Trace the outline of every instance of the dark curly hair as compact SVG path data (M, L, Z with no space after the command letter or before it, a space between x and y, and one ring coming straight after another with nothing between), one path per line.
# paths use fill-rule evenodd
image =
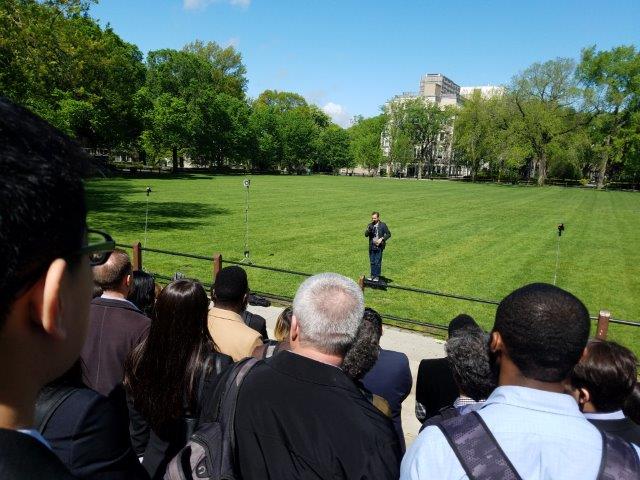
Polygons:
M357 332L355 340L345 355L342 368L347 375L354 380L361 380L377 361L379 354L379 341L382 334L382 319L376 311L367 307L364 311L363 320Z
M486 337L482 331L473 330L464 334L456 335L450 338L445 345L447 358L452 370L455 382L462 393L476 401L485 400L497 386L497 379L490 366L488 345Z

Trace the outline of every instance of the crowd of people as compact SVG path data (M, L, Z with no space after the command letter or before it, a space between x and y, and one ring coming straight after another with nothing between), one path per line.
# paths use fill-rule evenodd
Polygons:
M197 280L181 278L159 289L150 275L132 271L130 259L107 234L87 228L83 178L90 165L79 148L68 138L26 110L0 99L0 322L0 478L119 479L174 478L175 468L189 469L189 462L176 462L206 427L226 424L234 477L245 479L521 479L640 479L640 429L637 360L632 351L611 341L589 340L590 318L581 300L556 286L536 283L517 289L500 301L491 332L485 332L470 316L460 315L450 322L445 358L421 362L416 383L416 415L423 425L419 436L406 451L399 413L413 383L406 354L381 349L382 320L376 311L365 308L362 290L352 280L331 272L308 277L299 287L291 306L278 317L274 339L268 339L264 319L246 312L250 289L245 271L237 265L220 270L209 293ZM221 420L232 384L237 387L230 422Z

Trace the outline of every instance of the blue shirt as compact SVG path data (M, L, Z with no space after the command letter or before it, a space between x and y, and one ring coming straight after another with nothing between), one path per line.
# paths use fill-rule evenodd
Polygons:
M505 453L523 479L532 480L572 479L589 480L597 477L601 460L602 440L600 432L584 418L573 398L568 395L515 386L503 386L497 388L478 411ZM401 466L401 480L448 480L468 478L444 436L438 427L430 426L421 433L406 453ZM639 456L640 449L634 446Z

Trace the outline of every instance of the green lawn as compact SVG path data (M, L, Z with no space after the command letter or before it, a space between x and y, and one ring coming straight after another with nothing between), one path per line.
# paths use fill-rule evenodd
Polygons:
M580 297L593 315L605 307L616 318L640 320L640 194L573 189L462 184L454 182L319 176L253 176L250 193L250 251L254 263L308 272L336 271L354 279L368 272L367 239L362 235L372 210L380 210L393 235L384 254L383 274L397 284L498 300L517 287L533 281L553 282L556 261L557 223L564 222L567 230L560 240L560 261L557 284ZM146 186L151 185L147 247L204 255L221 252L224 259L239 260L243 257L245 191L240 176L185 175L181 177L122 178L93 180L87 184L90 226L107 230L119 242L128 244L144 240ZM466 312L475 316L485 327L490 327L495 310L494 306L397 291L366 291L367 303L384 313L444 324L457 313ZM212 270L209 262L145 253L144 269L169 276L177 270L209 282ZM302 278L248 268L253 289L291 296ZM610 336L640 352L640 328L610 326Z

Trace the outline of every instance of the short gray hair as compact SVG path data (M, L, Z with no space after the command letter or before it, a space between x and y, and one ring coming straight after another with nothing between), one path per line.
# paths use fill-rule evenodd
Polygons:
M497 379L490 365L489 356L488 337L479 329L479 331L471 330L452 337L446 342L445 347L447 358L452 370L454 379L462 393L476 401L485 400L497 386Z
M300 330L300 341L314 347L322 353L334 355L344 355L355 339L357 331L362 321L364 309L364 298L361 290L353 280L335 273L322 273L311 277L304 281L300 286L293 301L293 314L297 319Z

